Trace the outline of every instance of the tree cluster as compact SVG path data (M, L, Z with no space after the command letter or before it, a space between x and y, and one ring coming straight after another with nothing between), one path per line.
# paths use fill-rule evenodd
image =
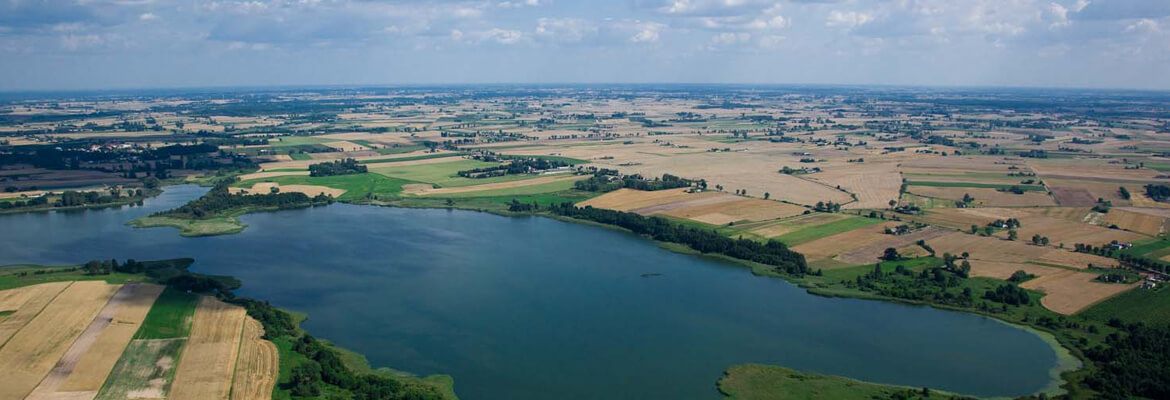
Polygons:
M593 177L575 182L575 189L585 191L598 192L602 193L624 188L648 191L662 190L689 187L695 185L695 181L668 174L664 174L661 178L647 179L638 174L621 176L617 175L613 170L602 169L594 173ZM699 181L699 187L705 187L705 182Z
M220 182L205 195L173 210L162 212L155 215L192 219L201 219L215 217L226 211L250 207L282 209L297 208L332 203L333 197L321 194L311 198L302 193L231 194L228 189L231 180L225 180Z
M1121 332L1110 334L1105 340L1105 345L1092 348L1085 352L1086 357L1094 362L1097 368L1085 381L1089 387L1099 392L1104 399L1126 399L1134 397L1156 399L1170 398L1170 374L1165 373L1170 370L1170 327L1157 327L1140 324L1123 325L1115 320L1109 324L1121 329Z
M357 174L369 172L367 166L359 163L354 159L350 158L345 159L313 164L309 166L310 177L320 177Z

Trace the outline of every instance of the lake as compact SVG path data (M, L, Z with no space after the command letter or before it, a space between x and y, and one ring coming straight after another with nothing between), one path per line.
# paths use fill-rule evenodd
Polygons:
M310 315L304 326L313 334L366 355L373 364L421 374L451 374L463 400L624 399L719 399L715 383L729 365L760 362L870 381L940 389L978 396L1015 396L1029 394L1048 386L1057 358L1051 346L1032 333L976 315L885 302L817 297L780 279L755 277L744 267L664 250L649 241L619 231L537 217L506 217L466 211L385 208L339 204L323 207L243 216L250 228L238 235L183 239L171 228L137 230L123 225L134 218L178 206L207 190L187 185L171 187L141 207L0 216L0 263L74 264L93 259L156 259L194 256L196 272L233 275L244 281L239 293Z

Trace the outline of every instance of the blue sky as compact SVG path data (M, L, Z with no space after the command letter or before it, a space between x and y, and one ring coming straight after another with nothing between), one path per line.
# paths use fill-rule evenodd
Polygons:
M916 85L988 85L1170 89L1170 0L768 0L495 0L491 1L255 0L0 0L0 90L343 84L645 82L869 84Z

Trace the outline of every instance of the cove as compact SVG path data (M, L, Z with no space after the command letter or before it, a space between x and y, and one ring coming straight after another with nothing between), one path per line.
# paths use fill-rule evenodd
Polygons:
M243 216L250 228L238 235L183 239L172 229L136 229L123 225L134 218L180 205L206 191L194 186L174 186L141 207L0 216L0 265L17 263L68 264L99 258L140 259L196 257L195 272L234 275L245 283L239 293L310 315L304 327L315 335L366 355L375 366L388 366L418 374L451 374L460 397L467 400L588 399L719 399L714 384L726 367L744 363L764 363L882 383L932 388L980 396L1015 396L1029 394L1047 387L1057 358L1051 346L1032 333L977 315L893 303L817 297L780 279L754 277L746 268L701 257L674 253L625 232L537 217L506 217L467 211L402 209L336 204L324 207Z

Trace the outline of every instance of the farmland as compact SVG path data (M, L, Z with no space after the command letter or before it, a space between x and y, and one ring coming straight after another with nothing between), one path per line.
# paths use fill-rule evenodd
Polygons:
M67 101L28 99L1 103L0 214L137 206L174 184L193 183L227 190L221 197L206 196L207 211L143 213L128 223L135 228L173 227L183 236L227 235L247 231L240 215L341 202L359 205L477 210L506 215L533 215L614 225L657 240L662 247L744 263L757 274L787 279L816 294L924 304L984 315L1048 332L1078 354L1126 327L1104 324L1112 317L1128 322L1163 322L1169 250L1170 199L1159 191L1167 182L1167 102L1153 94L1079 93L1066 96L934 89L911 95L894 90L759 88L662 88L617 86L584 90L571 87L483 90L412 88L275 91L259 98L225 92L215 99L194 95L182 102L144 95L128 108L118 99ZM265 398L266 388L283 383L278 396L294 397L289 364L311 364L287 342L262 340L267 325L239 305L168 289L150 298L149 279L116 271L100 277L74 267L11 266L0 271L0 361L7 398L48 398L62 391L93 392L96 397ZM720 384L731 398L769 397L755 389L786 390L799 380L823 395L848 385L867 395L893 396L891 387L856 384L833 377L758 366L731 370ZM1073 392L1095 394L1083 375L1102 372L1090 365L1068 380ZM799 253L801 268L778 269L777 249ZM362 167L321 175L319 164L336 160ZM322 384L325 394L352 394L356 388ZM116 306L126 296L154 307ZM123 323L101 327L103 318Z

